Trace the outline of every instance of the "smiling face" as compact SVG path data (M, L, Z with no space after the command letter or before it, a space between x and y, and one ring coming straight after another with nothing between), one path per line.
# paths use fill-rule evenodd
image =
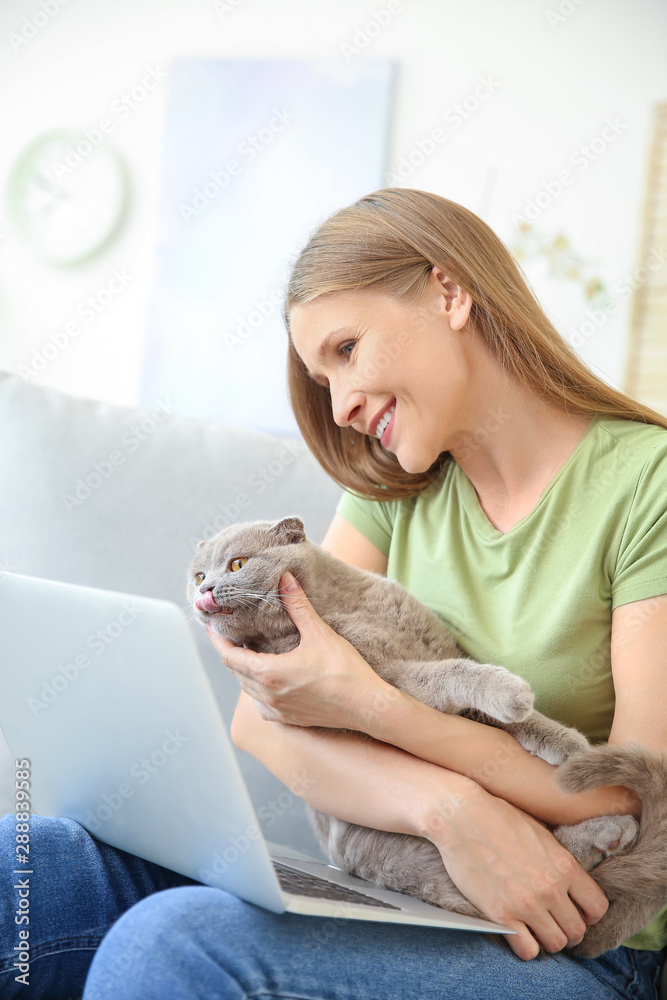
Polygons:
M304 305L295 305L290 312L290 330L294 347L315 380L329 387L333 419L341 427L351 426L361 434L377 436L378 424L383 447L394 453L403 470L413 473L425 472L443 451L447 451L465 429L472 363L470 327L465 330L472 302L470 296L434 267L420 303L411 303L371 291L331 293ZM389 412L389 422L382 419Z

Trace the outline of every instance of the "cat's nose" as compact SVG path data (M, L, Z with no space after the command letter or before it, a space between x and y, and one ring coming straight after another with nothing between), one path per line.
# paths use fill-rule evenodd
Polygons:
M206 583L202 583L199 588L200 593L204 594L208 591L210 591L214 588L215 584L214 582L210 582Z

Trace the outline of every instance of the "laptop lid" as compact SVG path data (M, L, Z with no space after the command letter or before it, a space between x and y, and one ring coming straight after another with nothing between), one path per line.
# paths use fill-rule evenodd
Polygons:
M69 816L105 842L204 883L220 887L277 913L285 910L280 887L247 790L213 692L182 611L172 602L7 573L0 589L0 725L14 757L30 761L31 811L40 815Z
M102 841L277 913L294 912L507 933L512 929L481 919L452 913L403 894L383 889L281 845L270 845L284 886L288 869L296 869L302 889L283 892L214 695L185 616L172 602L5 572L0 591L0 725L15 760L29 763L31 813L71 817ZM376 898L376 905L320 895L305 884L304 876L325 877L340 888Z

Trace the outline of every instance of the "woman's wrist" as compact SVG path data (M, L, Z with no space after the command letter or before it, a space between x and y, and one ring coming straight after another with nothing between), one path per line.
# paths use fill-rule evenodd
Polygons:
M604 815L632 815L635 819L640 820L642 811L641 801L636 793L630 789L623 786L601 786L594 789L566 796L564 808L558 822L567 825L574 824L593 817ZM557 793L563 795L556 778Z
M393 737L396 733L396 725L405 714L410 702L416 700L374 674L372 684L368 684L365 678L361 684L360 689L351 704L351 718L349 728L365 733L378 741L398 745Z
M480 803L484 799L492 800L493 796L470 778L453 771L441 769L441 777L436 787L432 789L418 802L414 817L414 833L437 844L438 848L444 851L459 838L458 830L463 813L473 804Z

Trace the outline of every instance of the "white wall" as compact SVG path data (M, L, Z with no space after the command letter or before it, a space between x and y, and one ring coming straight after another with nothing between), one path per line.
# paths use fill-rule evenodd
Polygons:
M167 71L173 55L261 58L289 56L334 59L390 56L400 61L395 124L389 152L387 185L402 162L439 127L446 138L399 183L437 192L476 211L510 244L517 234L512 219L566 168L572 180L535 220L547 236L565 228L577 251L611 285L637 266L639 220L652 104L667 97L667 11L659 0L411 0L392 0L394 12L375 38L358 34L376 11L388 9L384 0L281 0L70 0L60 8L58 0L38 0L5 0L0 8L0 84L3 94L0 185L3 189L12 163L23 147L39 133L60 126L93 127L151 66ZM3 205L0 234L0 368L13 371L77 315L77 305L106 285L115 267L130 272L132 282L37 379L71 393L128 405L137 401L146 315L153 270L161 141L168 87L165 81L108 136L127 162L133 185L133 208L125 231L102 257L68 271L39 264L12 229ZM630 297L619 293L619 307L591 336L583 337L582 354L611 382L622 378ZM587 318L580 289L571 282L549 278L539 260L525 268L549 312L567 336ZM601 136L607 118L618 121L616 137L584 167L578 148ZM15 43L27 17L41 25L24 45ZM456 102L478 105L465 121L455 109ZM352 56L348 47L365 40L367 44ZM484 77L490 85L473 94Z

